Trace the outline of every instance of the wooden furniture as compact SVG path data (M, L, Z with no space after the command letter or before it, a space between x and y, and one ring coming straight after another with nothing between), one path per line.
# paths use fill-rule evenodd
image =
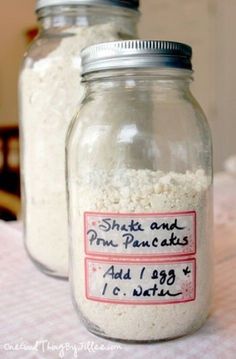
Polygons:
M20 211L20 175L19 152L19 130L17 126L6 127L0 127L0 219L10 220L18 218Z

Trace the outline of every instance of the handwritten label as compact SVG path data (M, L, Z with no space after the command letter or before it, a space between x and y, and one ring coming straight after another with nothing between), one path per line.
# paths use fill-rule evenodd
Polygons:
M119 256L152 257L167 257L191 255L196 253L196 215L195 211L186 211L188 212L156 213L152 214L142 213L130 213L126 214L108 213L98 213L86 212L84 215L84 230L85 250L86 254L96 256Z
M191 259L153 262L144 262L132 260L128 262L120 261L109 261L104 259L86 258L85 263L86 296L88 300L125 304L162 304L188 302L195 300L196 290L196 267L195 258Z

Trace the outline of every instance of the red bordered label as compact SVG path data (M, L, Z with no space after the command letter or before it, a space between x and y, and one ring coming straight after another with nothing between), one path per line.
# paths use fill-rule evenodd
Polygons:
M196 211L185 211L183 212L159 213L108 213L88 212L84 213L84 242L86 255L105 257L116 257L155 258L166 258L170 257L194 255L196 252Z
M127 261L121 260L109 260L94 258L85 258L85 281L86 285L85 290L87 299L100 302L120 304L170 304L188 302L195 300L196 294L196 262L195 258L182 260L148 261L149 262L131 260Z

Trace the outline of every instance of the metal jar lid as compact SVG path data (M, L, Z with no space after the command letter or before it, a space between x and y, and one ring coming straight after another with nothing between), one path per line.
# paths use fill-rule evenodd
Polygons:
M84 49L81 54L82 58L82 74L85 75L94 72L116 69L145 68L175 68L192 70L191 57L192 59L192 51L191 47L185 44L171 41L147 40L130 40L126 41L117 41L97 44Z
M40 10L42 8L51 6L70 5L89 5L87 6L95 5L93 6L100 5L116 6L120 7L132 9L137 11L139 7L139 0L36 0L36 11Z

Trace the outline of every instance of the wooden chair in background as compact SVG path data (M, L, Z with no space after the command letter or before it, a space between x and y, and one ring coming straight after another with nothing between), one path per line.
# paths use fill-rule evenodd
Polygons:
M0 127L0 218L6 220L13 220L18 218L20 214L20 178L19 143L19 130L17 126L12 127Z

